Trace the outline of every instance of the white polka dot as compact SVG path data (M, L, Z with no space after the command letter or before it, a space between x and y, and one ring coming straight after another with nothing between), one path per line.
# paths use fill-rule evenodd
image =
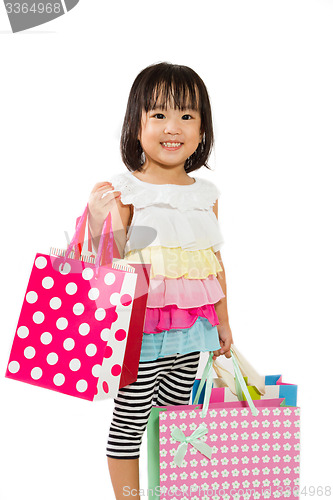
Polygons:
M63 346L65 350L69 351L73 349L75 345L75 341L71 338L67 338L63 343Z
M39 256L35 261L35 265L38 269L42 269L46 267L47 263L47 259L45 257Z
M37 380L41 378L43 373L41 368L39 367L34 367L31 371L31 377L35 380Z
M35 291L31 291L26 294L26 299L28 303L34 303L38 300L38 296L36 292Z
M88 387L88 383L86 382L87 381L82 379L78 381L76 385L76 388L78 392L84 392L86 391Z
M80 323L79 329L79 333L83 336L87 335L89 333L90 329L90 327L88 323L82 323L81 325Z
M65 376L61 373L59 373L54 376L53 381L56 386L62 386L65 381Z
M27 346L24 351L24 355L27 359L31 359L35 356L36 352L36 350L31 346Z
M60 263L59 268L59 272L64 275L68 275L71 270L71 267L69 263L67 262L64 263L66 264Z
M67 294L72 295L74 295L77 291L78 288L76 284L72 282L71 282L66 285L66 290Z
M8 368L9 372L13 373L17 373L18 372L20 368L20 364L16 361L11 361L8 366Z
M96 300L99 296L100 292L99 292L98 288L91 288L88 293L88 295L89 299L94 300Z
M93 376L97 377L98 378L100 374L101 370L101 365L97 364L93 366L92 371Z
M84 311L84 305L81 303L76 303L73 307L73 313L76 315L81 315Z
M49 304L52 309L56 310L60 308L62 303L60 298L58 297L54 297L50 300Z
M29 329L25 326L20 326L17 331L17 333L18 337L22 338L22 339L27 337L29 334Z
M68 324L68 320L66 318L62 317L61 317L57 320L56 325L59 330L63 330L67 328Z
M80 369L81 365L81 363L79 359L75 358L70 361L69 366L72 371L76 371Z
M105 318L106 314L106 313L105 309L101 308L98 308L95 312L95 316L96 320L101 321Z
M116 292L112 294L111 294L110 298L110 302L111 304L116 306L120 304L120 294Z
M86 354L89 356L94 356L96 354L97 350L97 348L95 344L89 344L88 346L87 344L86 350Z
M43 288L47 289L51 289L53 287L54 283L53 277L52 279L50 276L46 277L42 280L42 284Z
M55 365L58 361L59 357L58 356L55 352L50 352L52 353L49 353L46 359L49 365Z
M43 344L46 345L50 344L52 340L52 336L50 332L45 332L41 335L40 339Z
M82 278L86 280L89 280L93 278L94 273L92 268L85 268L82 272Z
M106 274L104 278L104 281L106 285L112 285L115 281L115 274L111 272L110 272Z
M44 321L45 317L43 313L40 311L36 311L33 316L33 320L36 324L40 324Z
M104 341L108 341L110 337L111 333L111 330L107 328L106 328L102 330L100 335L102 340Z

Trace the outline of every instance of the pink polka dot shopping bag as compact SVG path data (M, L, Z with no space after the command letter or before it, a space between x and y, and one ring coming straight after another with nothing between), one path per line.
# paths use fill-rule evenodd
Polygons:
M113 239L111 213L105 220L96 257L88 257L81 254L88 213L88 205L78 222L74 236L66 251L54 255L36 254L18 322L7 368L6 377L91 401L115 397L120 387L136 380L142 339L142 335L149 282L149 265L127 265L125 260L113 259Z
M210 397L213 384L211 353L201 379L193 405L153 407L148 423L148 487L149 499L172 500L176 498L194 500L213 500L287 498L299 498L300 454L300 407L286 406L284 398L252 400L233 352L231 350L235 374L235 384L239 401L211 402ZM198 399L205 385L204 404L198 404ZM242 401L244 393L246 401Z

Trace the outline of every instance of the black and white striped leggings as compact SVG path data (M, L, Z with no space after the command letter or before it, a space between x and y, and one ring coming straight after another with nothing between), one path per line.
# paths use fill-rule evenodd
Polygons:
M137 381L119 390L114 402L114 408L106 451L108 457L120 459L132 459L139 458L142 439L148 420L152 406L179 405L188 404L199 364L200 352L193 352L186 354L179 354L163 357L153 361L140 362Z

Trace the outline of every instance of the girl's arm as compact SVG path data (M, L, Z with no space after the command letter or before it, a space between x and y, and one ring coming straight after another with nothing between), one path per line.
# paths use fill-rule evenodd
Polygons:
M220 353L226 355L226 357L230 357L230 347L233 342L231 330L229 324L229 320L227 306L227 295L226 284L225 271L220 253L218 250L215 254L223 270L217 273L217 278L224 294L224 297L218 302L214 305L215 309L217 315L219 320L219 324L217 327L219 334L220 341L221 347ZM218 220L218 202L216 199L213 209L215 215ZM219 352L215 350L213 359L217 358L216 357L215 353Z
M114 191L110 192L113 188L112 184L108 182L103 182L95 185L90 195L88 204L89 210L89 216L88 221L94 249L97 251L99 241L103 226L104 221L110 211L111 212L112 228L115 243L119 253L115 257L123 258L125 244L127 237L127 229L129 225L131 217L131 205L123 205L120 198L120 191Z

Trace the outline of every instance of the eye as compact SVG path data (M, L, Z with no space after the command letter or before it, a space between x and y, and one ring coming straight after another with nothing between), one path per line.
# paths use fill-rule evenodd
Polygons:
M185 120L191 120L192 118L192 116L188 114L186 114L182 116L182 119Z
M154 118L161 119L165 118L165 115L161 113L157 113L153 115Z

